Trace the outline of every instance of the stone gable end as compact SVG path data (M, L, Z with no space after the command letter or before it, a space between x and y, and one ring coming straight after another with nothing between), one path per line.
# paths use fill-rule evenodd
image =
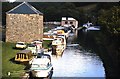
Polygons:
M17 42L21 41L26 42L32 42L34 40L38 40L42 39L43 35L43 15L37 14L6 14L6 42Z

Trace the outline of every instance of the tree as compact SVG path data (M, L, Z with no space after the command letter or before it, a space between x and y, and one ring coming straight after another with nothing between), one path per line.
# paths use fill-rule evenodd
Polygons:
M104 9L100 11L100 15L98 19L98 20L101 25L102 27L103 25L103 28L107 31L112 34L120 34L120 6L114 6L109 10L104 10Z

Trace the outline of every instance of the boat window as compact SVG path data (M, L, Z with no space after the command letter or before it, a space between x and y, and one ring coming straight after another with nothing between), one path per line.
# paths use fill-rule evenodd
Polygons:
M41 64L38 66L42 69L46 69L48 67L44 64Z
M41 58L40 54L39 56L38 54L37 58Z
M23 59L23 54L21 54L21 58Z
M17 60L19 58L19 54L17 54Z
M20 55L19 58L21 58L21 54L18 55Z
M51 65L48 63L47 66L48 67Z
M36 45L31 44L29 45L27 46L29 47L36 47Z
M47 58L47 56L43 56L40 58Z
M22 43L17 43L17 44L21 45L25 45Z
M53 40L58 40L56 39L55 39Z
M31 68L32 67L39 67L39 65L37 64L32 64Z
M21 54L21 58L23 59L23 54Z
M47 66L44 64L32 64L31 69L34 68L32 69L36 68L43 69L47 69Z
M73 22L70 22L70 24L73 24Z
M67 20L66 22L65 20L65 24L68 24Z
M27 59L26 54L24 54L24 59Z

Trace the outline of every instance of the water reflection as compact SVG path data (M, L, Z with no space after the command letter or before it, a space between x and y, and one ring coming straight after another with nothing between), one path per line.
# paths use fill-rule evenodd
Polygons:
M77 46L68 46L61 57L52 56L52 61L54 69L53 77L105 77L105 74L103 64L100 58L94 53L92 53L88 51L84 50L85 49L80 46L78 44ZM68 39L69 40L68 43L70 45L72 42L74 38L73 36Z

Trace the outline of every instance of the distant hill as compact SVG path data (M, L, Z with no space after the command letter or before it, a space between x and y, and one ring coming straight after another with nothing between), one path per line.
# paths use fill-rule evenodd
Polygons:
M107 9L115 4L116 3L105 3L89 2L29 2L29 4L30 4L40 11L44 14L44 21L61 21L61 17L65 16L70 17L72 17L78 20L81 25L89 20L90 21L95 21L97 16L98 16L98 12L101 8L105 8ZM5 22L5 13L16 6L20 4L22 2L17 2L13 3L3 2L2 5L2 25L3 25L7 24Z
M44 16L44 21L61 21L61 17L64 16L70 16L75 18L79 20L80 16L78 15L81 15L81 10L87 10L88 8L86 7L90 7L89 8L89 10L94 7L95 7L96 3L88 3L78 2L80 3L76 2L73 3L69 2L58 2L60 3L54 2L49 3L51 2L44 2L46 3L42 2L30 2L31 6L32 5L37 9L42 12L43 12ZM4 26L5 24L5 17L6 19L5 15L5 11L6 12L13 8L21 3L22 2L17 2L13 3L3 2L2 5L2 15L3 13L2 20Z

